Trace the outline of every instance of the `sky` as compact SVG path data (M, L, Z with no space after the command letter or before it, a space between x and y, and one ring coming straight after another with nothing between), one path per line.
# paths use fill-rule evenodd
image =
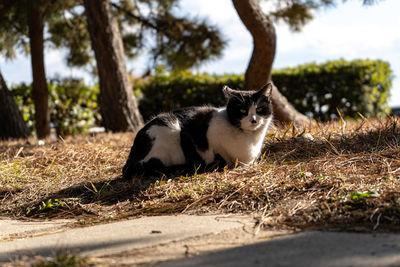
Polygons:
M282 68L312 62L322 63L328 60L336 60L342 58L347 60L358 59L381 59L389 62L395 76L391 92L392 96L389 102L390 106L400 106L400 17L398 13L400 6L400 0L384 0L373 6L363 6L359 0L351 0L338 4L335 8L322 9L315 14L314 20L303 27L301 32L293 32L283 23L276 23L277 41L277 52L273 67ZM223 53L222 57L217 60L203 64L194 71L220 74L225 73L243 73L246 69L252 50L252 38L240 20L230 0L216 0L212 1L196 0L182 0L179 11L180 13L207 19L210 23L219 27L228 44ZM82 77L89 83L93 83L95 79L83 70L67 67L64 59L65 51L47 49L45 60L47 77L54 77L55 75L73 77ZM20 55L12 61L6 60L0 56L0 70L8 84L24 82L30 83L32 79L29 58ZM128 69L139 76L147 67L144 57L137 60L127 62ZM267 7L263 5L264 11L268 11Z

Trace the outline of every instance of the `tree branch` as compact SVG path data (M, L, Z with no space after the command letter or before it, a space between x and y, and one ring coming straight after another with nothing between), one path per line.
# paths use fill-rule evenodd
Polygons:
M133 13L126 10L115 3L111 3L112 6L120 11L122 11L127 15L132 18L137 20L143 24L149 27L158 31L159 31L159 28L155 25L153 24L149 21L140 16L138 16L134 14Z

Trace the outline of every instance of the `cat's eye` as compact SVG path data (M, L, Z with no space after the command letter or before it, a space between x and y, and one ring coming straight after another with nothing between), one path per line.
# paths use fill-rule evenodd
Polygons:
M245 109L240 109L240 111L242 114L246 114L247 112L247 110Z
M257 108L256 111L258 112L262 112L263 108L259 107L261 108Z

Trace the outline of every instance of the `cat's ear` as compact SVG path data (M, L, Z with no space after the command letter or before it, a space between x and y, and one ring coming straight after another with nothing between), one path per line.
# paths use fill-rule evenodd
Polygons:
M228 99L233 97L234 95L235 97L235 90L232 89L225 85L224 85L222 89L224 96Z
M268 97L271 97L272 91L273 88L272 83L269 83L265 85L257 92L260 93L262 95L264 95Z

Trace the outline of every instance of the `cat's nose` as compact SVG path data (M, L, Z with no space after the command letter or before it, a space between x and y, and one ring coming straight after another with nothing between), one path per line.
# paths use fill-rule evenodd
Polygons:
M251 118L250 122L253 124L256 124L257 123L256 116L253 115Z

